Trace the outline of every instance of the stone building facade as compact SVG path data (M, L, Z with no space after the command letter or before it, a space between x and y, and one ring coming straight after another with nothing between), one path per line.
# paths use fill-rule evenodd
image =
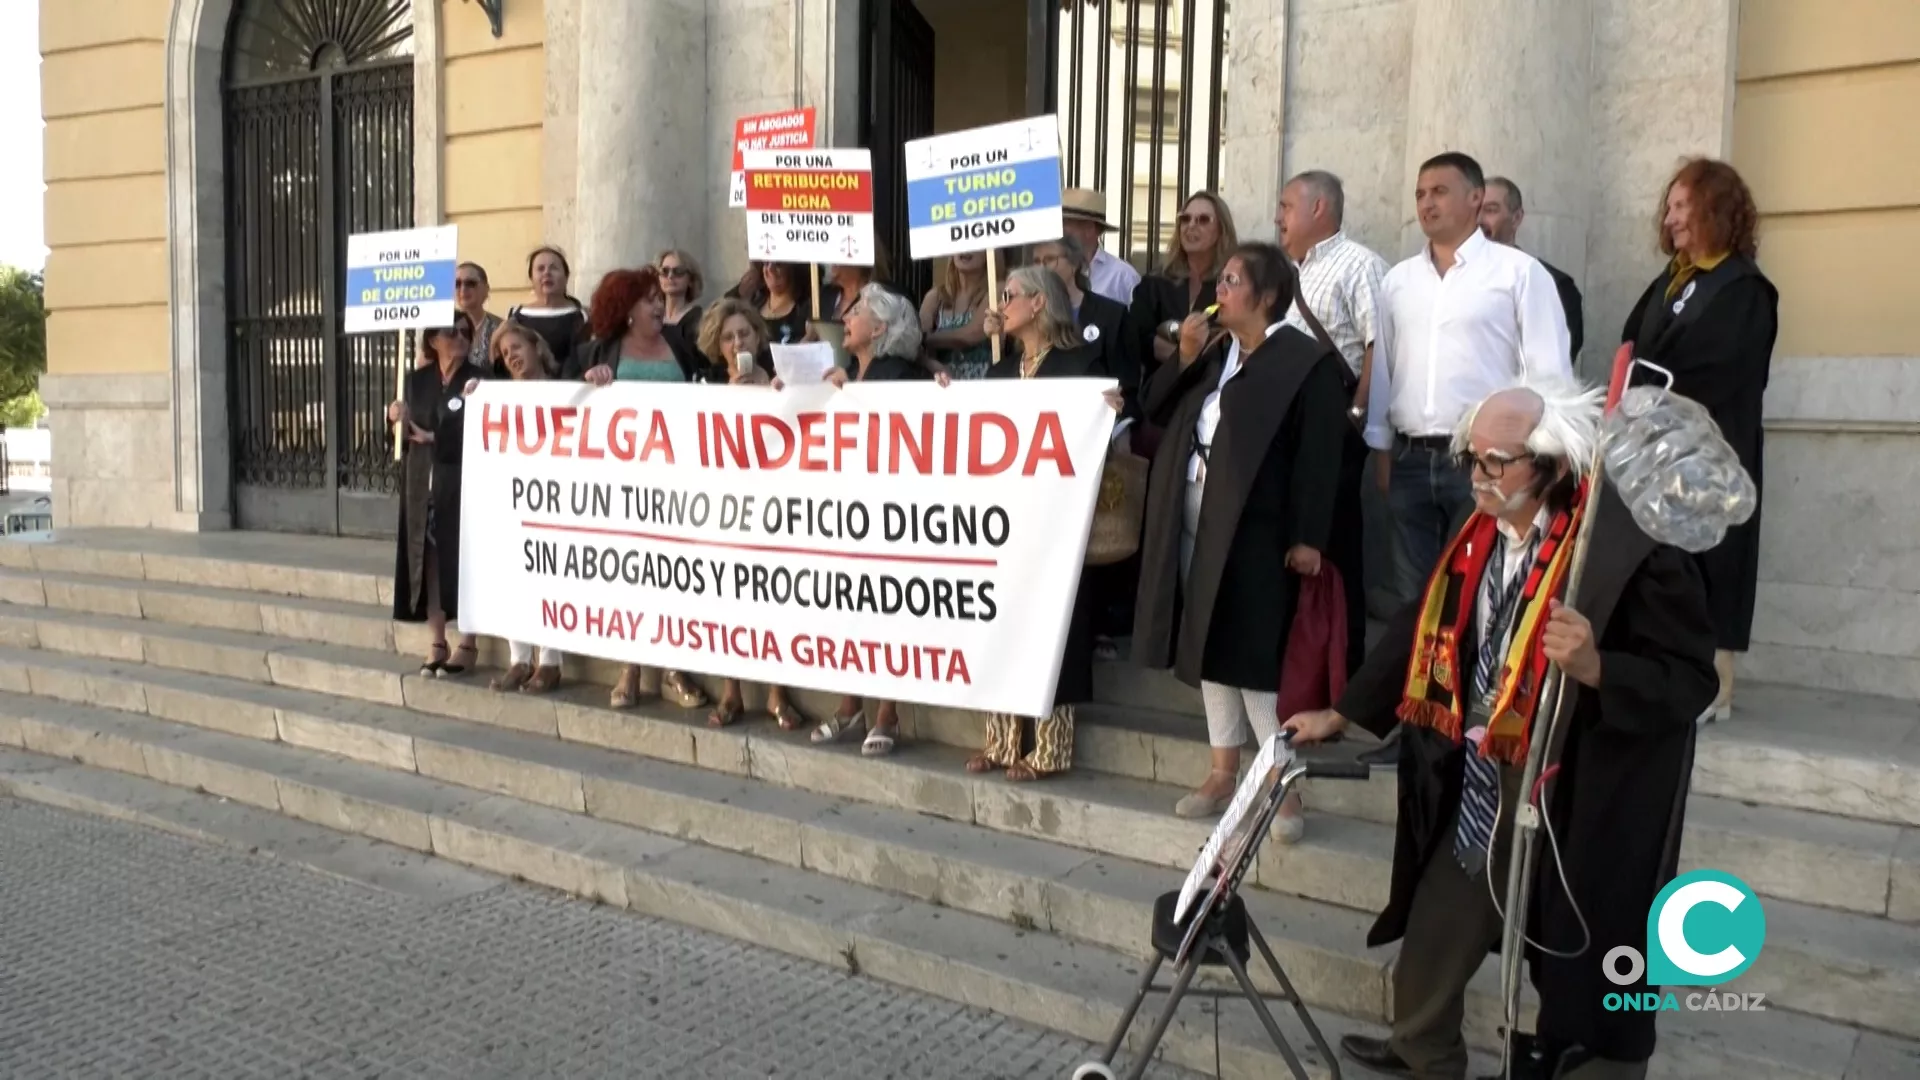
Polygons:
M350 450L376 478L380 426L341 415L379 397L378 382L350 385L353 363L389 371L397 353L356 352L337 341L323 364L248 337L300 317L322 326L325 305L289 287L263 299L235 270L286 257L269 226L324 195L334 227L355 214L408 225L460 224L462 253L491 271L497 312L524 297L525 252L550 241L573 253L579 296L605 268L644 262L669 245L697 253L715 293L743 267L744 223L724 198L734 117L802 103L818 107L824 141L875 145L1052 109L1064 113L1074 179L1103 188L1128 222L1122 252L1146 263L1185 189L1217 184L1247 237L1268 237L1281 179L1304 168L1329 168L1347 181L1349 232L1392 259L1414 251L1413 165L1440 149L1463 149L1526 189L1524 244L1579 280L1588 312L1586 370L1597 373L1633 299L1658 268L1653 219L1663 180L1686 154L1727 156L1745 172L1763 208L1762 262L1783 293L1783 326L1768 398L1768 486L1754 670L1801 684L1920 697L1920 306L1910 302L1910 253L1920 242L1920 6L1904 0L1168 0L405 0L42 0L50 363L43 390L55 436L55 515L60 525L190 529L305 527L350 531L374 514L292 523L259 516L244 491L324 473L336 487ZM360 207L369 173L335 142L331 187L301 188L312 161L270 159L236 141L248 118L296 112L324 80L334 133L404 180ZM290 40L286 11L308 12L310 28L356 25L341 13L367 13L383 33L334 45ZM266 409L281 425L330 432L319 448L245 428L239 414ZM299 368L312 395L288 399L249 364ZM235 209L248 181L277 215ZM359 87L361 69L386 73L387 98ZM315 74L286 70L303 47Z

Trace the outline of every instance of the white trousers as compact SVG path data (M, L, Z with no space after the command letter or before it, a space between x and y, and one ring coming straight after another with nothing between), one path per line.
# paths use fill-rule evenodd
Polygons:
M1188 481L1185 486L1180 547L1180 573L1183 586L1188 575L1193 555L1204 492L1204 480Z
M1277 691L1265 691L1237 688L1202 680L1201 690L1211 746L1215 748L1239 748L1246 744L1250 728L1258 745L1279 732L1280 720L1277 715Z
M523 664L539 667L559 667L563 663L564 655L560 650L535 646L531 644L516 642L509 642L510 663L517 665ZM539 655L539 662L535 664L534 659L536 651Z

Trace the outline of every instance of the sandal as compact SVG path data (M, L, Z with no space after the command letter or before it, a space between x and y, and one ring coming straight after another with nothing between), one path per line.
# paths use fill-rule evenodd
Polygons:
M798 730L807 726L808 722L805 716L796 708L788 702L782 701L780 705L771 709L770 713L776 721L781 730L788 731Z
M495 692L508 692L522 689L528 682L533 673L530 666L523 663L511 665L502 675L492 679L488 687Z
M1008 767L1006 771L1006 780L1019 783L1033 782L1055 774L1039 772L1026 763L1022 762Z
M467 658L464 663L448 662L441 667L439 674L444 677L452 677L464 674L477 663L477 647L472 644L462 644L453 650L452 657L457 658L464 654Z
M861 746L862 756L875 757L890 755L897 745L893 733L897 728L897 724L871 728Z
M1000 765L983 753L970 757L964 765L966 772L974 774L983 774L997 769Z
M634 704L638 696L639 673L637 668L630 667L625 669L610 694L610 706L615 709L628 709Z
M810 741L816 744L825 744L838 742L850 732L862 728L864 724L864 711L860 710L849 716L834 715L819 725L810 735Z
M736 700L731 702L723 701L710 712L707 722L709 727L720 728L729 726L736 722L744 710L742 703Z
M661 696L679 708L689 709L702 707L709 703L710 699L702 688L688 680L684 673L674 671L664 673L661 680Z
M534 671L532 676L519 688L523 694L546 694L557 688L562 680L562 672L559 666L541 666Z
M444 641L432 643L429 659L422 664L418 674L424 677L438 677L445 666L448 658L448 644Z

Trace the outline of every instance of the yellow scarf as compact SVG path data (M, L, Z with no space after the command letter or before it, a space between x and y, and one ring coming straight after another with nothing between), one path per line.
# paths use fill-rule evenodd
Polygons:
M1458 743L1463 740L1463 697L1471 691L1471 673L1460 670L1459 643L1475 610L1477 595L1493 545L1500 542L1495 519L1477 511L1446 549L1427 586L1399 716L1406 723L1430 728ZM1582 484L1572 509L1553 516L1527 575L1507 652L1496 676L1488 730L1479 750L1480 756L1518 765L1526 759L1531 728L1548 664L1539 643L1546 624L1550 600L1560 592L1567 573L1587 490ZM1452 625L1442 625L1448 593L1456 595Z
M1665 293L1665 297L1669 302L1676 297L1689 281L1699 274L1708 273L1715 269L1729 257L1729 253L1725 252L1694 262L1684 253L1675 254L1670 266L1670 281Z

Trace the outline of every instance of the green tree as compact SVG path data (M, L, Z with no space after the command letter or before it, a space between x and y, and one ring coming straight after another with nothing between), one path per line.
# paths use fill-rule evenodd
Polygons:
M14 267L0 267L0 424L7 426L31 426L45 410L37 394L38 379L46 367L46 314L44 302L44 284L40 275Z

